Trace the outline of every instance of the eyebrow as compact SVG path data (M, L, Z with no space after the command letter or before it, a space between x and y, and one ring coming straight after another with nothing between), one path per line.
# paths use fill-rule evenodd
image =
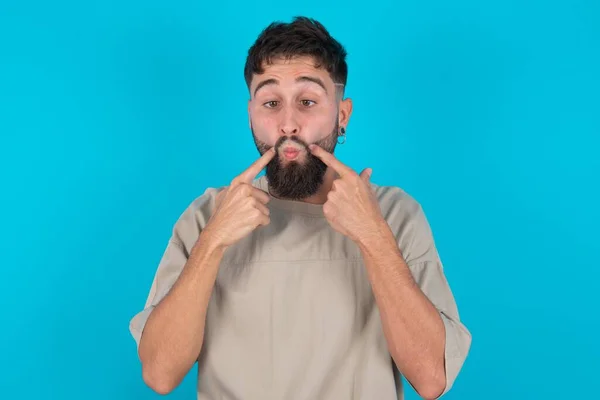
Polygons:
M296 82L310 82L315 83L322 87L326 94L328 92L326 87L324 83L321 79L317 77L307 76L301 76L295 79ZM263 81L258 84L254 91L255 96L258 90L268 85L278 85L279 81L275 78L271 78Z

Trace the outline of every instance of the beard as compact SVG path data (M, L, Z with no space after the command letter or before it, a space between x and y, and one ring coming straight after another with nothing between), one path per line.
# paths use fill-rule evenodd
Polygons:
M261 155L275 146L276 154L266 167L266 175L270 190L274 195L280 198L292 200L303 200L317 193L322 184L327 167L322 161L311 153L306 142L294 135L280 137L273 147L258 140L251 126L252 133L256 147ZM284 161L280 156L280 147L289 140L297 144L304 149L299 156L300 160ZM314 143L333 155L337 142L339 124L336 118L336 124L330 135Z

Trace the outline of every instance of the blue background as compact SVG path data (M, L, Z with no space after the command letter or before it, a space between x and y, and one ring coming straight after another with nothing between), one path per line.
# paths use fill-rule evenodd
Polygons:
M470 356L447 399L547 399L590 398L598 395L597 378L600 367L598 294L600 199L600 7L598 1L383 1L323 3L319 1L284 6L278 3L173 1L3 2L0 6L0 74L1 272L0 387L2 399L150 399L159 397L144 385L134 343L128 332L129 319L142 307L175 219L206 187L227 183L258 156L248 129L243 65L248 47L268 23L301 14L317 18L349 49L349 94L355 106L346 144L339 148L338 158L356 169L372 166L374 183L401 186L423 205L431 224L462 317L474 336ZM195 368L170 398L194 399Z

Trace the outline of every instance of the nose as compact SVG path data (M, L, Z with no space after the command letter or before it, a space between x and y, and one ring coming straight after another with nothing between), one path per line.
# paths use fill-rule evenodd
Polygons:
M280 122L280 128L279 130L281 135L290 136L299 134L300 127L294 115L293 110L287 109L282 114L282 118Z

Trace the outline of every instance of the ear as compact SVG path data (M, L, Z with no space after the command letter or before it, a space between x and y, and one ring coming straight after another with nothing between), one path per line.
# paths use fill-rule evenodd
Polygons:
M340 101L339 113L338 116L339 126L344 127L348 125L352 112L353 106L352 101L349 97L345 99Z

